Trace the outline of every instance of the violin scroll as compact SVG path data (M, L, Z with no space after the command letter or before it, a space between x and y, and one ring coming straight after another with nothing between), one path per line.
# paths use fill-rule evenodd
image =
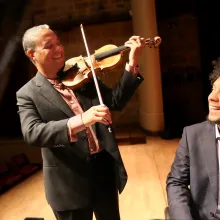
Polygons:
M145 41L145 45L146 45L150 48L154 47L155 48L159 47L159 45L160 45L162 41L160 37L158 36L156 36L156 38L155 36L153 40L149 38L148 37Z

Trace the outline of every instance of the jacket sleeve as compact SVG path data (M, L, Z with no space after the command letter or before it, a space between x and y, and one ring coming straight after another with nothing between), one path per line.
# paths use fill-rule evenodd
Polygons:
M110 110L122 110L133 95L135 91L144 79L139 73L136 77L131 73L125 70L124 74L121 77L119 81L114 88L109 88L106 86L100 81L99 83L101 92L103 95L103 102L108 106Z
M193 220L191 213L190 202L191 204L191 196L189 187L190 181L190 164L189 151L187 141L187 135L186 128L184 128L182 138L179 143L179 145L176 152L173 164L172 164L170 173L168 175L167 179L166 186L168 201L169 210L171 219L180 220L185 219L189 220Z
M26 93L18 91L16 94L18 110L18 113L20 117L21 127L22 132L24 140L27 144L39 147L64 147L69 145L68 131L67 127L67 123L68 119L61 120L57 121L51 121L47 123L43 122L36 108L34 103L31 99Z

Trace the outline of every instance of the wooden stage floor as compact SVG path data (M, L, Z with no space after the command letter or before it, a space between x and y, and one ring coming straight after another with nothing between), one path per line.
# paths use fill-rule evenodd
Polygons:
M149 220L164 219L164 210L167 205L165 186L165 181L175 154L176 149L178 145L179 139L169 140L165 140L158 137L147 137L146 144L124 145L119 146L129 177L128 182L123 192L120 196L120 206L121 220ZM42 170L41 170L2 195L0 197L0 220L22 220L26 217L42 217L46 220L56 220L45 198L43 180Z

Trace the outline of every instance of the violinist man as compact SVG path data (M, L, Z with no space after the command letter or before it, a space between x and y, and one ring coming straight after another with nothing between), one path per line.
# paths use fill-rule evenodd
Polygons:
M30 59L37 69L36 76L19 89L16 94L22 132L25 142L30 145L41 148L43 163L43 169L46 198L55 215L58 220L92 220L93 211L97 220L120 220L118 197L118 193L122 193L127 181L127 174L113 133L109 132L108 127L112 122L110 110L121 110L130 99L143 80L142 76L138 72L138 64L142 49L144 45L144 39L137 36L132 36L124 45L130 48L129 59L119 82L114 88L107 88L99 79L98 81L104 105L100 105L99 102L93 80L92 80L79 89L74 91L61 83L57 77L59 73L63 71L65 65L64 50L57 36L54 32L48 25L39 25L28 29L24 34L22 42L25 54Z

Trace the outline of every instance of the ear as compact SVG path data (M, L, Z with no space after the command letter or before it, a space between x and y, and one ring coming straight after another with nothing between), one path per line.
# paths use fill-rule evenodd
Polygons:
M28 49L26 53L29 58L34 61L35 60L34 51L30 49Z

